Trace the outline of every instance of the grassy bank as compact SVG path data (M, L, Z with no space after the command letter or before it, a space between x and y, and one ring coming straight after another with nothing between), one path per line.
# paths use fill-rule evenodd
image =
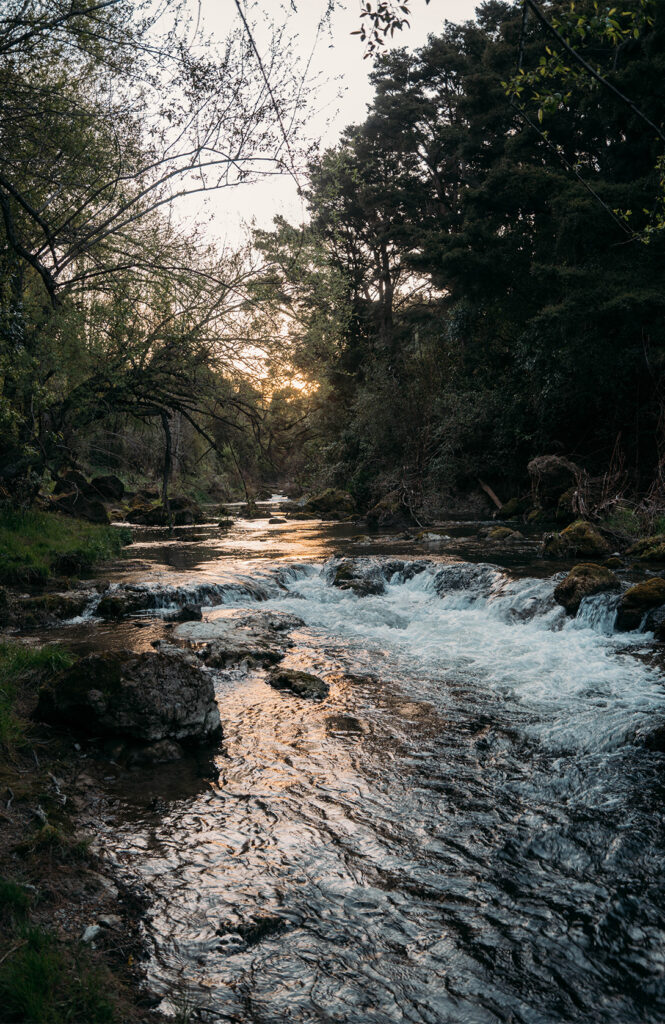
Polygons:
M67 651L55 646L33 648L14 643L0 643L0 746L5 756L13 756L19 746L26 741L29 708L34 699L35 682L72 664L72 657Z
M33 510L22 512L7 510L0 512L0 583L21 585L45 583L52 574L73 576L88 572L99 562L115 557L130 538L129 531L90 523L48 512Z
M70 740L43 729L31 719L41 682L73 662L70 653L54 645L36 649L16 643L0 643L0 1019L8 1024L136 1024L163 1019L141 1008L136 962L141 953L136 921L139 913L130 895L116 892L114 879L102 877L109 868L90 852L89 838L80 831L76 810L90 795L78 778L80 770ZM113 915L116 927L105 929L92 946L81 941L83 932L102 915Z

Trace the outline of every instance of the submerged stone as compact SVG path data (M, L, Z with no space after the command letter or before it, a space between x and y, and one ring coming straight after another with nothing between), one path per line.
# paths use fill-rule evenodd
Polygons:
M267 681L272 687L281 690L285 689L290 691L295 695L303 698L321 700L329 694L329 686L320 678L310 673L298 670L286 669L279 669L269 675Z

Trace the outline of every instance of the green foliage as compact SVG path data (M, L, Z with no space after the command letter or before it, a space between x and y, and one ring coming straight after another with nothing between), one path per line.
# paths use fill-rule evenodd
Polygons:
M0 512L0 583L19 583L45 581L52 572L61 570L69 564L79 566L78 571L89 571L96 563L116 556L132 536L128 530L102 526L60 516L56 514L34 510L21 512L6 508Z
M0 917L5 922L13 922L24 919L30 904L30 895L24 887L10 880L0 879Z

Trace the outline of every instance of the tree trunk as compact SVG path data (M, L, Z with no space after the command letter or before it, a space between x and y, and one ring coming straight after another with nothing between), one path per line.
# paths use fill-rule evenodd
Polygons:
M173 528L173 523L168 494L168 486L171 473L172 463L172 444L169 417L166 412L161 412L161 420L165 438L165 444L162 485L162 504L166 514L169 531L171 532Z

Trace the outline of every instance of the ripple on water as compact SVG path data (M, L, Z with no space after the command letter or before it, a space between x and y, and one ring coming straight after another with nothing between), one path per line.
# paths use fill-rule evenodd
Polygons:
M626 654L639 638L611 636L590 624L569 625L551 601L551 580L510 580L494 569L473 585L446 589L433 567L407 580L389 582L385 594L361 598L333 587L318 570L282 578L280 590L260 607L294 613L304 620L285 663L311 668L332 684L329 698L316 704L267 687L263 672L226 671L217 678L225 748L215 757L219 780L167 792L156 809L154 781L143 773L131 793L122 779L111 796L118 801L116 822L105 838L128 874L140 877L152 899L146 927L153 942L149 981L165 995L185 981L205 1019L256 1022L512 1022L516 1024L659 1022L665 1019L665 902L662 885L664 756L632 744L631 738L665 709L661 674Z

